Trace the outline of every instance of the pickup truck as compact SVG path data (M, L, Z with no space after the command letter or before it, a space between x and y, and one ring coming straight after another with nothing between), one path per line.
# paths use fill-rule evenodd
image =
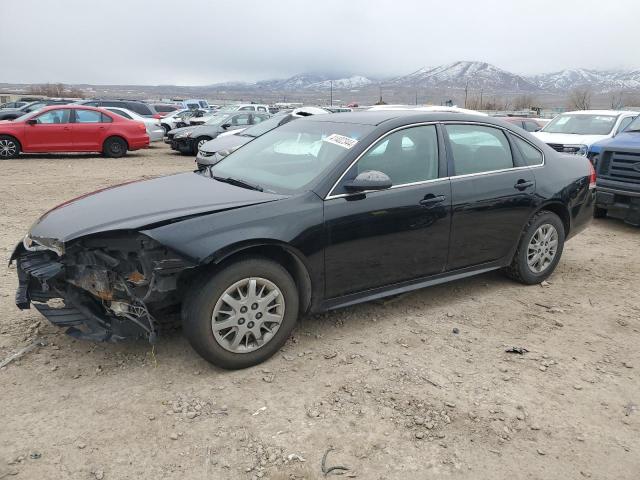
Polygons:
M640 117L638 117L616 136L596 143L591 146L588 155L595 167L597 176L596 189L596 208L593 214L597 217L603 217L608 216L624 220L626 223L636 226L640 226Z

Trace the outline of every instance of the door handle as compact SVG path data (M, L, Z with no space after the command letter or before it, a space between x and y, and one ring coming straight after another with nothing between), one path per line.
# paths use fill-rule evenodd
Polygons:
M444 195L440 195L436 196L432 194L428 194L418 203L421 205L427 207L433 206L443 202L446 198Z
M519 190L522 191L534 185L534 181L526 181L520 178L514 186L514 188Z

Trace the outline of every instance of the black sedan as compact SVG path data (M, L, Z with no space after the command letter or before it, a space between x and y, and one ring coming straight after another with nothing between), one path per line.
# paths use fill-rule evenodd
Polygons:
M18 265L19 287L15 298L19 308L33 307L75 337L107 341L147 336L151 341L174 320L181 319L184 331L195 350L212 363L225 368L244 368L266 360L284 344L300 315L332 309L499 269L523 284L537 284L550 276L560 260L565 241L586 227L593 215L595 174L586 157L559 154L529 134L502 121L476 115L382 111L315 116L288 123L248 143L205 172L193 172L140 181L98 191L67 202L47 212L32 227L11 257Z
M171 148L178 151L183 154L193 155L197 154L199 148L207 142L215 138L222 133L233 130L246 128L269 118L270 114L244 111L237 112L213 114L203 125L191 126L174 129L168 132L165 142L170 144Z

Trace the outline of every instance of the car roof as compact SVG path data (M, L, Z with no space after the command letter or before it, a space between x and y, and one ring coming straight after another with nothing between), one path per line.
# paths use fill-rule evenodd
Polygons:
M334 114L318 115L303 118L302 121L310 121L359 124L376 126L388 121L398 119L404 119L408 123L442 121L458 121L501 124L500 120L495 120L491 117L478 115L444 111L438 112L430 112L411 110L377 110L373 111L347 112Z
M100 112L104 112L104 108L95 107L86 105L70 104L58 104L56 105L52 105L44 107L37 112L41 112L59 109L90 110L98 111ZM118 106L114 108L119 108Z
M581 115L585 114L596 115L604 115L617 116L623 114L637 114L637 111L617 110L581 110L577 111L563 112L565 114Z

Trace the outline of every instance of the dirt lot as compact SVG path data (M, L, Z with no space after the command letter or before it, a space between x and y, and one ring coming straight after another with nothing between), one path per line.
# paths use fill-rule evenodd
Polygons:
M640 465L640 231L613 220L600 220L567 244L562 261L547 285L524 287L494 273L302 320L283 350L264 365L232 373L213 368L197 356L178 332L160 341L153 351L148 343L96 344L75 341L50 325L34 310L21 312L14 306L15 268L3 269L0 278L0 360L40 336L47 344L0 370L0 479L185 479L322 478L321 457L331 447L325 466L345 465L349 471L334 470L328 473L365 479L461 478L594 479L638 479ZM0 163L0 256L4 262L35 218L51 207L78 194L134 178L189 170L193 159L172 155L163 145L116 161L94 156L39 156ZM527 348L525 355L504 352L513 345Z

